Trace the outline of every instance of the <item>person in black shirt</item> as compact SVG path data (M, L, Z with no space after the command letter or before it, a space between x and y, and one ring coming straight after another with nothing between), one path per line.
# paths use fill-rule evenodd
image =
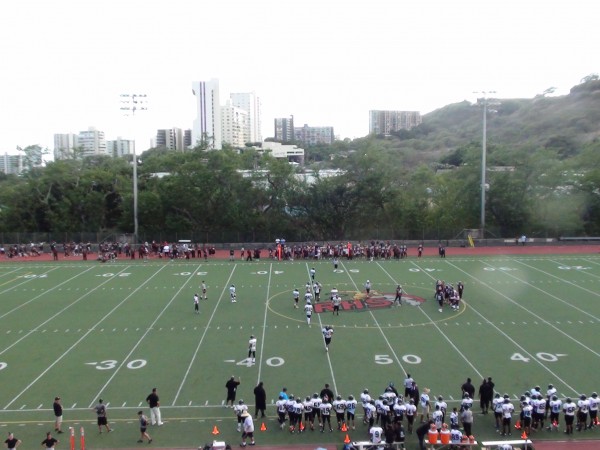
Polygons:
M8 438L4 441L8 450L13 450L17 448L21 443L22 441L14 437L14 434L11 432L8 433Z
M334 400L334 394L332 390L330 388L329 384L325 384L324 388L321 390L320 394L321 400L322 398L324 402L325 400L326 395L329 402L330 402Z
M466 382L461 386L462 396L464 398L464 394L468 394L470 398L474 398L475 390L475 388L472 382L471 378L467 378Z
M53 438L51 432L47 432L46 439L41 442L41 446L44 448L49 449L54 449L55 445L59 443L58 439Z
M255 418L258 418L258 414L260 411L262 419L265 417L266 403L266 392L262 381L260 381L258 385L254 388L255 402Z
M419 442L420 450L426 450L424 440L428 433L432 423L434 422L431 420L427 420L429 421L425 422L419 426L416 430L416 434L418 438Z
M235 400L237 388L241 382L241 378L236 381L234 376L232 375L230 379L227 381L225 386L227 390L227 395L225 405L226 407L229 404L233 407Z
M156 425L160 426L164 424L161 419L160 404L159 397L157 394L157 388L153 388L151 394L147 395L146 401L150 407L151 417L151 421L152 425Z
M63 414L63 410L60 397L56 396L58 397L55 397L53 405L53 409L55 417L55 431L58 433L62 433L61 427L62 425Z

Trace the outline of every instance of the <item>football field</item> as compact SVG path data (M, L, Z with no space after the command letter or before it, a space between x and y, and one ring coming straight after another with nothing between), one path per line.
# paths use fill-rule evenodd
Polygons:
M145 400L152 388L157 387L165 426L148 428L156 447L197 447L216 438L236 445L239 441L233 410L224 407L226 382L232 375L241 378L236 400L243 399L254 415L254 386L263 380L267 394L267 419L255 422L257 445L314 444L342 444L344 432L291 434L277 428L274 404L281 389L303 398L329 385L337 395L358 397L366 387L376 397L392 382L400 392L406 373L410 373L421 389L430 388L432 397L443 396L451 408L458 405L462 384L469 376L477 389L483 378L492 377L497 391L517 400L524 391L553 384L562 398L600 391L600 255L571 255L414 258L398 261L341 261L336 271L330 261L246 261L152 260L147 263L126 260L103 264L94 261L0 264L0 429L22 438L26 449L37 445L53 427L52 402L59 395L65 408L63 428L85 426L87 448L121 448L134 446L139 434L136 418L138 409L149 414ZM313 268L322 287L321 302L315 302L311 326L307 324L301 295L300 307L295 309L292 292L297 287L303 294ZM458 312L445 305L440 313L433 296L438 278L452 284L462 281L466 288ZM93 407L101 397L108 406L109 420L116 432L98 435ZM492 415L476 415L473 429L477 440L496 438ZM343 300L339 316L332 315L328 292L337 287ZM209 299L200 299L199 314L195 314L193 298L205 281ZM329 352L325 352L322 329L327 324L335 329ZM359 418L356 429L348 432L352 441L367 438L366 429ZM256 361L248 360L248 340L252 334L258 339ZM403 306L392 306L398 283L404 288ZM557 433L538 432L532 439L559 438ZM230 302L229 286L236 285L237 302ZM593 430L575 437L597 438L600 432ZM369 298L363 291L367 279L373 284ZM409 448L415 447L415 436L408 436ZM65 432L60 448L69 448ZM263 421L267 431L258 431ZM210 434L216 426L221 434Z

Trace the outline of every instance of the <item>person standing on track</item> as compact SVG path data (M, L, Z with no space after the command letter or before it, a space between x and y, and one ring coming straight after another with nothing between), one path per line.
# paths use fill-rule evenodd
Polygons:
M94 408L97 415L97 422L99 433L102 433L102 426L106 427L106 431L110 433L112 431L108 424L107 415L106 405L104 405L103 400L99 399L97 404Z
M150 407L151 424L160 426L164 425L161 419L160 405L160 401L159 397L157 393L157 388L153 388L151 393L147 396L146 401Z

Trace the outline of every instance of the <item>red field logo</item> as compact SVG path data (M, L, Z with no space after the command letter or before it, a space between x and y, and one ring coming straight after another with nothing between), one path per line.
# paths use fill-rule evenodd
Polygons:
M372 291L371 296L367 297L365 293L351 292L347 291L338 293L342 299L340 307L341 311L363 312L373 310L388 308L392 308L396 294L381 293ZM402 305L418 306L425 302L424 298L406 294L402 294ZM314 313L324 313L333 311L333 305L331 301L317 302L313 303Z

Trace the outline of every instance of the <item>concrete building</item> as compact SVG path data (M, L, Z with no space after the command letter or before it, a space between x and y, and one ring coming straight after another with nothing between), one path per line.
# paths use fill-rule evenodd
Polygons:
M382 134L384 135L404 129L408 130L421 124L422 122L422 118L419 111L397 111L375 110L369 110L369 134Z
M6 174L17 174L21 173L24 169L24 157L22 154L12 155L6 153L0 157L0 171Z
M189 129L185 130L174 127L170 129L161 129L157 130L156 139L153 146L159 148L165 148L169 150L184 151L192 146L192 130Z
M294 142L294 119L292 115L288 118L274 118L274 140L281 143L290 142Z
M248 116L249 120L248 124L249 142L262 142L261 121L261 107L260 98L253 92L248 93L233 93L229 95L233 106L240 108L248 112Z
M89 156L106 155L110 156L107 151L107 146L104 132L93 127L89 127L88 130L80 132L78 138L79 147L82 149L82 156Z
M192 90L195 97L196 109L196 118L193 123L192 142L192 147L200 144L204 144L210 149L220 150L222 146L221 119L221 109L218 79L212 79L209 81L197 81L192 83Z
M107 141L107 155L114 157L121 157L127 155L133 154L135 147L135 141L122 139L122 138L118 136L116 140L111 140Z
M79 139L78 135L70 133L65 134L54 134L54 160L68 159L74 157L75 151L79 146Z
M277 142L266 141L262 143L262 147L256 150L260 153L267 153L276 158L285 158L288 162L303 165L305 157L305 150L295 145L288 145Z
M305 146L312 146L320 144L327 144L329 145L333 143L335 139L334 131L333 127L310 127L306 124L302 127L295 127L294 130L295 141L300 143Z
M243 148L247 142L251 142L250 133L250 115L246 110L233 105L231 100L228 100L226 104L221 107L221 119L222 141L230 145L235 148Z

